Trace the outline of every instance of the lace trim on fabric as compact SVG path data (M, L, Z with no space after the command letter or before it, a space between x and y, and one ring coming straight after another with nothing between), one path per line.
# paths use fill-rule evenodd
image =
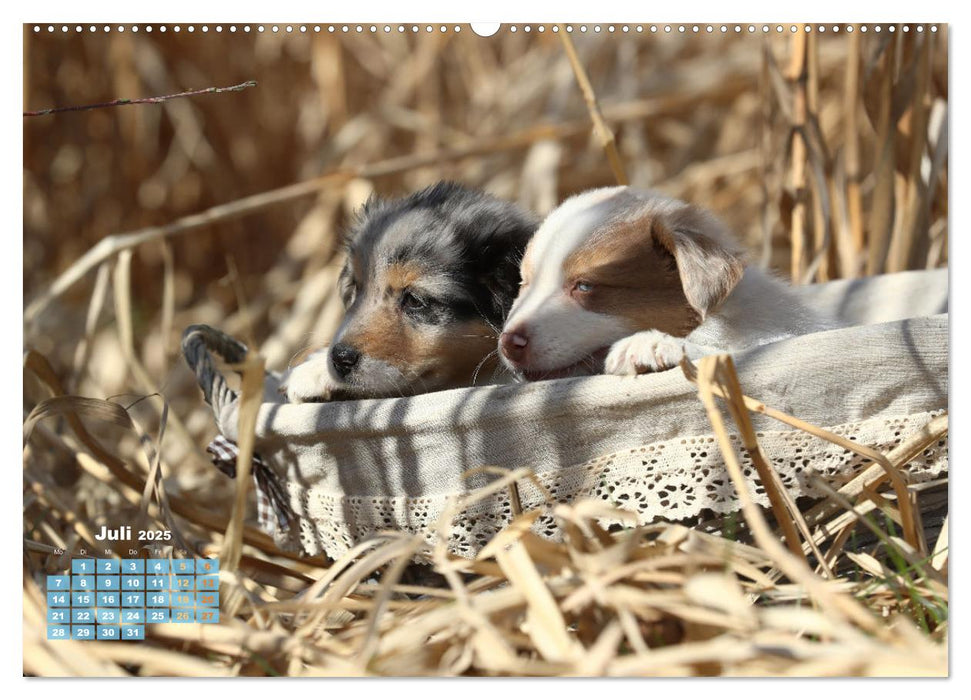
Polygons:
M693 519L706 509L723 514L738 510L739 505L714 435L708 434L653 443L604 456L579 465L536 473L536 478L558 503L594 497L636 514L639 523ZM343 496L288 483L291 505L299 517L298 547L311 555L322 551L334 558L381 531L396 529L422 534L431 543L439 519L447 506L450 496L377 498ZM792 496L824 497L810 482L810 475L819 476L836 489L870 465L868 460L838 446L796 429L758 433L760 444ZM459 556L472 557L513 518L507 490L472 505L454 519L449 532L449 549ZM883 417L826 428L831 432L886 453L944 410L889 418ZM946 436L920 453L906 468L911 482L929 481L947 470L948 445ZM757 480L757 472L737 436L731 436L756 502L768 508L769 500ZM540 489L524 480L519 487L523 510L543 507L547 500ZM543 513L532 527L538 534L553 539L560 535L549 512Z

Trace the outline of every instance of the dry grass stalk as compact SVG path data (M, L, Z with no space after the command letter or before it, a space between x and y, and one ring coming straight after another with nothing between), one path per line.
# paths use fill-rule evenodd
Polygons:
M139 389L147 395L159 394L158 387L141 361L135 350L134 341L133 308L131 290L131 264L134 250L124 249L118 254L113 272L113 285L115 313L121 349L128 367ZM170 416L172 430L188 444L192 444L192 439L188 430L183 422L176 414ZM195 451L202 453L197 446Z
M886 455L887 461L898 471L904 469L906 465L931 445L940 441L947 435L949 422L946 414L931 420L924 428L908 438ZM839 489L839 495L851 499L856 499L867 491L872 491L882 486L889 478L883 465L874 463L856 477ZM824 519L833 517L842 518L848 523L854 519L845 517L845 513L835 516L842 511L836 503L824 502L808 510L804 516L807 522L815 526L822 524ZM822 525L821 532L831 531L832 527L831 522Z
M812 264L807 271L807 281L825 282L835 277L835 258L830 231L831 221L830 211L833 207L828 200L828 188L827 181L832 182L831 168L827 158L823 154L824 144L818 120L820 111L820 96L819 35L815 32L809 32L806 36L807 41L806 52L807 65L806 70L807 123L806 128L815 132L817 143L807 152L814 175L814 183L812 188L813 216L813 252L815 271Z
M771 126L775 108L771 82L773 78L770 63L772 59L770 42L765 41L761 53L759 80L758 86L760 102L759 117L758 167L759 171L758 185L760 196L760 215L761 239L759 265L764 269L768 269L772 263L773 245L773 233L778 217L778 209L775 205L776 198L771 186L776 180L773 171L777 160L774 149L774 135Z
M863 200L861 187L862 173L861 168L859 115L860 111L860 74L862 62L862 35L859 25L853 25L854 29L849 38L849 46L846 64L845 84L843 97L845 118L844 127L844 143L843 158L847 215L846 223L853 246L852 251L853 255L844 257L840 268L844 276L855 277L859 274L859 261L863 259L866 245L863 210Z
M873 275L883 271L895 216L895 171L894 160L896 128L893 117L894 74L896 65L897 45L895 37L890 36L884 45L880 62L878 113L876 127L876 161L874 167L875 185L870 207L870 227L868 239L866 274Z
M883 454L873 449L855 442L766 405L755 399L743 395L741 398L747 410L758 412L845 448L876 463L890 480L899 500L902 520L900 524L903 528L908 542L915 546L919 546L922 535L917 521L915 497L908 489L908 483L899 466L894 464ZM695 378L694 368L688 363L683 362L682 367L689 378ZM719 385L711 389L717 395L727 399L728 393Z
M938 539L935 545L931 562L931 566L946 577L949 558L949 534L948 519L946 516Z
M604 150L618 185L627 185L629 181L623 163L617 150L614 134L604 120L597 98L585 69L577 54L574 44L567 31L566 26L559 24L559 35L582 93L597 135Z
M901 198L903 206L900 215L900 227L894 230L894 237L889 246L886 268L888 272L902 271L917 263L916 256L918 249L925 240L928 220L927 183L922 174L928 142L929 91L931 76L931 56L934 36L929 32L925 32L916 51L916 78L911 98L908 119L910 145L905 187L905 195Z
M791 248L792 252L790 272L792 283L796 284L803 280L808 263L807 257L808 237L808 209L810 197L806 172L807 160L807 148L805 137L809 109L808 100L808 58L809 38L804 25L799 25L791 41L791 54L787 77L792 84L792 130L790 152L790 185L793 202L791 216Z
M90 359L91 344L95 333L97 324L104 308L110 279L111 268L107 261L99 266L93 291L89 303L85 322L84 335L77 347L74 357L74 374L79 380L83 377L83 373Z
M265 372L265 362L252 348L242 369L242 383L239 402L238 425L238 443L239 449L236 466L236 495L231 518L226 529L226 536L220 556L221 568L230 572L235 571L238 566L242 552L244 521L247 503L247 495L251 486L251 469L255 443L255 432L257 416L262 403Z
M805 558L800 538L800 534L830 579L833 574L813 539L806 522L793 499L788 493L778 474L771 466L760 446L744 401L728 401L728 407L734 421L739 428L743 444L751 457L770 502L776 521L781 528L788 548L796 555ZM737 397L744 397L736 375L731 371L724 374L732 396Z
M817 579L804 560L785 550L770 530L761 511L751 498L724 422L714 401L716 385L719 394L728 401L741 403L747 409L744 396L732 390L738 385L730 356L709 356L700 361L697 374L700 396L709 416L728 470L738 494L742 512L758 545L767 552L781 570L792 580L806 587L823 607L852 621L873 634L881 634L881 628L878 622L852 600L828 587L824 581Z
M80 444L74 449L77 462L97 479L112 479L114 489L131 496L127 499L136 505L146 488L146 480L136 473L130 464L108 451L86 428L77 410L64 412L67 422ZM25 355L24 367L40 380L53 396L71 399L69 406L77 409L86 404L77 402L80 397L65 397L62 385L47 360L38 353L29 350ZM212 532L222 532L226 522L208 508L199 506L183 498L172 501L172 510L175 514ZM281 556L299 560L299 556L278 550L270 537L250 527L246 527L243 538L244 542L265 551L272 551ZM106 404L105 409L113 412L118 408L117 404ZM95 417L102 418L101 413L91 413ZM125 424L124 419L119 418L118 425ZM140 457L142 452L135 452Z
M761 452L756 438L745 429L749 405L726 358L707 358L699 367L697 382L758 547L742 545L681 526L655 525L608 532L597 523L600 518L623 519L625 514L597 501L555 506L553 512L566 536L563 542L546 542L528 530L538 511L521 514L472 562L447 555L443 540L430 548L418 538L393 535L363 543L325 568L281 558L270 550L250 549L232 572L226 568L224 621L218 625L153 625L140 654L124 656L120 647L99 649L86 670L70 669L57 660L62 649L39 634L27 648L29 672L45 675L110 674L134 667L139 675L236 675L271 672L292 675L451 675L467 673L505 675L653 675L825 673L946 673L946 652L912 632L900 617L889 628L846 595L884 579L903 592L916 583L915 595L947 599L939 568L921 568L924 557L901 540L882 538L915 566L916 576L888 571L874 559L846 552L839 557L858 562L870 572L862 582L820 580L801 556L785 549L750 497L714 399L722 395L754 455ZM409 558L425 550L448 586L399 584ZM530 474L518 469L469 494L457 507L467 507ZM774 581L766 572L777 566L796 587ZM43 619L37 615L24 625L42 631ZM902 451L912 455L921 442L913 440ZM363 582L382 570L379 585ZM62 500L59 507L70 513L74 506ZM868 595L890 601L876 588ZM934 550L946 551L946 538ZM767 491L777 487L763 478ZM837 654L840 665L827 665ZM74 516L81 525L89 515Z

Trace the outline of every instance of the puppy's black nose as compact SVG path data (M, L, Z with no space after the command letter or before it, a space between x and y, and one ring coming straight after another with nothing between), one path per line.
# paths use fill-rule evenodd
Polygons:
M361 355L359 351L349 345L338 343L331 347L331 360L334 366L336 372L341 379L345 379L348 375L359 362Z
M500 335L500 348L503 355L512 363L518 365L524 364L528 350L528 338L525 333L525 329L519 328L509 332L505 332Z

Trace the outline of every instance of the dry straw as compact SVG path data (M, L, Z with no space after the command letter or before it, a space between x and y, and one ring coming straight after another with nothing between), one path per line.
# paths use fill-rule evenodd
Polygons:
M717 355L683 367L689 379L697 382L754 543L746 544L671 523L604 531L598 519L624 520L626 515L599 501L550 506L563 531L563 542L546 542L528 528L540 511L523 512L472 560L457 558L415 537L392 533L358 545L337 562L286 560L270 546L240 546L214 528L208 536L240 555L238 568L229 560L221 591L229 611L220 625L158 625L149 627L149 643L126 655L124 645L64 644L44 639L43 596L30 576L25 577L25 671L53 675L241 675L262 674L313 675L765 675L946 675L946 526L932 551L915 548L869 521L867 506L892 500L894 494L878 492L886 461L894 470L946 433L946 416L895 450L794 525L796 511L776 510L785 546L750 496L718 400L727 408L751 456L761 451L747 415L752 410L795 422L743 395L729 357ZM879 548L905 561L898 569L864 551L830 550L823 562L818 552L859 521L879 534ZM458 511L529 475L518 469L457 502L440 529ZM79 527L89 519L75 503L52 503L42 490L33 506L53 507ZM770 466L759 467L760 483L773 500L791 506ZM409 564L421 552L434 563L427 571ZM188 515L185 523L202 532L208 524ZM93 410L78 402L73 410L94 419ZM122 492L121 484L106 474L104 486ZM896 510L897 526L906 532L910 524Z
M509 490L514 518L473 560L455 558L444 546L394 531L358 544L336 562L281 551L251 524L247 472L261 364L243 369L239 478L230 482L212 468L202 450L213 424L175 350L181 327L210 322L239 337L259 338L269 366L279 368L316 334L329 334L341 313L332 286L341 260L335 244L340 224L370 191L406 191L447 175L539 208L572 192L617 181L657 187L713 208L776 269L797 271L796 282L947 263L946 32L888 31L757 37L575 36L502 32L487 43L472 35L236 37L211 56L212 43L115 32L77 50L52 38L28 36L26 93L35 104L97 104L116 94L160 94L180 89L183 71L230 60L260 85L238 93L27 120L25 127L25 286L24 529L24 672L48 676L466 675L947 675L948 547L947 478L920 487L907 482L907 463L948 435L944 415L884 455L745 396L729 358L713 357L683 370L696 382L742 507L739 516L705 523L602 527L626 516L599 502L552 504L523 513L515 495L529 471L488 469L493 483L454 502L448 518L498 490ZM171 530L190 552L223 557L222 618L218 625L152 625L141 645L47 641L43 575L64 570L68 552L93 545L108 517ZM870 466L815 505L792 502L751 429L753 411L861 455ZM740 476L729 433L739 434L773 507L757 509ZM77 133L61 126L83 118L94 171L77 165ZM543 511L556 517L563 539L547 542L529 528ZM112 201L155 203L155 213L118 220ZM289 75L286 95L273 90L278 75ZM91 202L90 219L78 214L76 202ZM61 261L50 251L74 251Z

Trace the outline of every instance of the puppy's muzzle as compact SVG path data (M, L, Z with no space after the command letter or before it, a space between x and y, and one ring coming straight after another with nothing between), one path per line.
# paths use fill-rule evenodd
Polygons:
M499 342L501 352L511 364L518 366L526 364L527 359L529 342L528 338L523 330L517 328L517 330L501 333Z
M337 343L331 349L331 359L335 372L341 380L345 380L351 372L358 364L362 354L356 349L351 346L341 343Z

